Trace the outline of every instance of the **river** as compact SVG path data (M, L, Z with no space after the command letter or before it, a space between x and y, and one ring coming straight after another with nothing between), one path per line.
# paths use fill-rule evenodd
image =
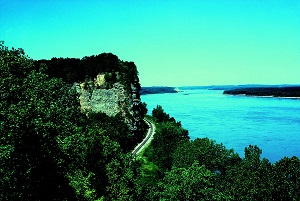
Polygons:
M290 157L295 156L300 157L300 100L294 99L275 98L267 97L252 97L223 95L223 90L209 90L185 90L179 93L169 94L159 94L145 95L141 96L142 101L147 103L148 113L150 113L157 105L161 105L167 114L174 117L177 121L181 121L183 127L189 131L189 135L191 139L207 137L214 140L218 143L222 143L228 149L233 148L242 157L244 157L244 148L250 145L257 145L262 151L262 156L268 159L273 163L286 156Z

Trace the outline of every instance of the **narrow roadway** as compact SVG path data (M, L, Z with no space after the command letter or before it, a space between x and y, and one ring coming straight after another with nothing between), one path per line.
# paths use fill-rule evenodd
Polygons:
M149 143L150 143L153 138L153 136L155 132L155 125L146 119L143 120L148 124L149 128L146 136L141 143L140 143L136 146L132 152L132 155L138 155L139 152Z

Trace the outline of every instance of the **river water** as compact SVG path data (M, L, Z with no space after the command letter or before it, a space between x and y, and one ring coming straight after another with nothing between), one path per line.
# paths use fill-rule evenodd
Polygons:
M257 145L262 151L262 156L268 159L273 163L286 156L290 157L295 156L300 157L300 100L294 99L263 97L252 97L223 95L223 90L185 90L179 93L169 94L155 94L142 96L142 101L147 103L148 113L150 113L157 105L161 105L167 114L174 117L177 121L181 121L183 127L189 131L189 135L191 139L207 137L214 140L218 143L222 143L228 149L233 148L242 157L244 157L244 148L250 145Z

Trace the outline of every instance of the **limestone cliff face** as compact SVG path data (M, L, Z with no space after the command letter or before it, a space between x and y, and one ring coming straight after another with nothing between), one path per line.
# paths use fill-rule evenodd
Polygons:
M121 115L131 130L135 133L143 132L144 128L144 124L143 120L144 114L143 109L143 105L141 102L139 92L140 88L139 81L137 75L133 80L129 87L125 87L123 83L117 82L113 83L111 87L107 89L108 84L105 80L104 74L99 74L93 81L89 81L84 83L75 83L74 85L77 91L80 95L79 97L82 110L87 112L90 111L97 112L101 112L111 116Z

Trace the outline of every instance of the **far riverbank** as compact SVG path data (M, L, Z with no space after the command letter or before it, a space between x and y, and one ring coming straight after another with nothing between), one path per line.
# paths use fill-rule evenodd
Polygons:
M176 87L160 86L154 86L150 87L142 87L140 93L140 95L153 94L158 94L171 93L175 93L179 92L174 88Z
M226 90L222 93L224 94L233 95L244 95L248 96L265 97L287 98L300 98L300 87L298 86L296 87L261 87L243 88L239 88L230 90Z

